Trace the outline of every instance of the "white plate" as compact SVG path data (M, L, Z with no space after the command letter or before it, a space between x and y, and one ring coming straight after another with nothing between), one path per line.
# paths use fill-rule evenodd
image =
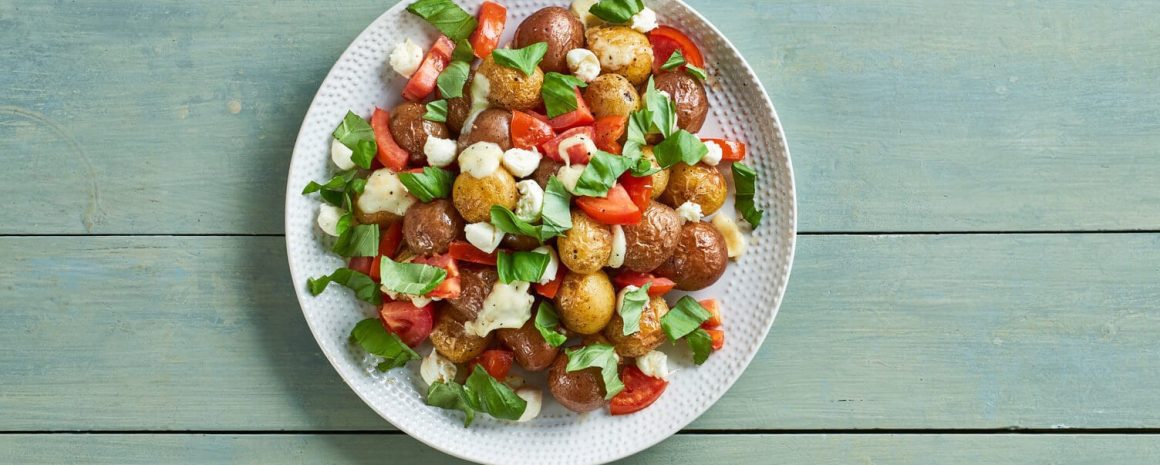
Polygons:
M307 292L306 279L330 273L345 262L328 251L329 243L314 224L319 200L299 194L308 181L328 179L333 169L329 161L330 135L349 108L367 118L374 107L390 108L398 103L405 80L395 75L385 63L393 45L408 37L425 46L437 36L433 28L403 10L412 0L403 0L374 21L345 51L325 79L305 117L293 153L287 186L285 235L294 288L308 323L321 349L344 380L374 410L397 427L430 446L460 458L487 463L522 464L583 464L607 462L636 453L665 439L698 417L719 399L740 376L765 339L784 293L794 252L796 215L795 194L789 154L778 118L757 77L729 41L693 9L678 0L651 0L646 3L658 12L661 23L675 25L696 40L704 54L711 77L708 92L711 111L701 135L743 140L749 147L747 161L759 171L758 203L767 210L763 223L750 238L750 248L738 263L731 263L724 277L714 286L693 295L717 297L722 302L726 346L700 367L692 366L685 343L664 348L670 355L670 369L676 369L666 392L653 406L633 415L613 418L604 410L582 415L571 413L556 404L545 390L545 409L535 421L515 424L479 414L471 428L462 427L462 414L425 406L423 400L426 387L417 374L418 363L384 374L376 373L360 351L348 343L349 330L360 320L374 315L374 309L356 300L350 292L335 286L316 298ZM541 7L566 4L565 0L504 0L509 13L505 44L521 20ZM458 1L471 12L481 0ZM721 212L733 212L731 201ZM419 350L424 356L430 349L428 344Z

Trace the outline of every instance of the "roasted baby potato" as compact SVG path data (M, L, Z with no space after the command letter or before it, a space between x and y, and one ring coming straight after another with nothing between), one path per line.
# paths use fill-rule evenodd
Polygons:
M556 298L556 302L560 319L564 326L569 330L582 335L599 333L609 322L615 309L615 297L613 287L607 275L600 270L590 274L584 274L569 272L565 274Z
M548 367L554 360L559 353L559 349L550 345L534 326L535 314L522 327L515 329L499 329L496 333L501 342L513 351L516 362L523 368L530 371L539 371Z
M475 73L471 73L460 97L451 98L447 99L448 103L448 109L446 125L451 132L456 135L461 133L465 122L471 111L471 87Z
M544 77L543 71L537 66L531 75L525 75L522 71L497 64L490 54L482 63L477 70L477 76L485 76L489 82L489 90L488 100L492 105L509 110L529 110L538 106L541 100L540 92Z
M706 91L702 82L685 72L677 71L670 71L654 76L654 82L657 90L667 92L672 98L676 108L678 127L694 134L700 130L707 116L709 107Z
M726 200L728 192L725 178L717 168L700 163L691 166L681 162L671 166L668 184L660 200L676 209L687 201L700 205L703 215L710 215L719 210Z
M594 367L572 372L567 371L568 356L562 350L549 369L548 380L549 389L556 400L562 405L572 411L580 413L596 410L604 405L606 392L602 375L599 368Z
M446 253L451 242L462 233L465 225L463 219L450 201L446 199L438 199L428 203L416 203L409 208L404 216L403 225L403 233L405 241L412 250L421 255L430 255Z
M413 102L406 102L399 105L392 110L390 118L389 130L396 143L409 153L409 160L412 165L426 165L424 146L429 136L437 137L446 139L450 137L447 126L442 123L425 120L423 116L427 112L424 104Z
M430 340L437 351L454 363L464 363L480 355L492 341L493 335L489 333L486 337L480 337L465 333L464 322L455 319L450 312L442 310L439 313L439 318L430 336Z
M486 109L479 113L471 123L471 127L463 129L458 140L458 150L461 152L468 147L478 142L489 142L497 144L501 150L505 151L511 148L510 127L513 112L497 109Z
M503 167L499 167L489 176L478 179L468 174L464 173L456 177L453 185L452 196L453 203L465 221L469 223L490 221L490 210L493 205L499 205L514 211L519 197L515 181L511 174Z
M603 74L590 82L583 95L584 100L596 118L607 116L627 116L638 109L641 104L641 99L636 89L627 78L618 74Z
M632 85L639 86L645 83L652 72L653 58L653 52L651 44L645 35L626 26L591 27L587 32L588 48L596 55L600 62L602 71L621 75L627 78Z
M664 191L669 183L670 173L670 169L663 169L651 175L652 179L652 190L650 195L652 199L657 199ZM645 159L648 159L653 167L659 168L659 163L656 159L652 146L647 146L642 149L642 154Z
M670 279L676 283L677 290L694 291L706 288L714 283L724 274L728 259L728 252L722 235L708 222L689 222L683 226L673 255L664 263L652 272L656 275Z
M584 47L584 25L566 8L554 6L538 10L523 21L516 30L514 40L513 48L523 48L539 42L544 42L549 46L546 53L539 65L544 72L569 73L566 58L567 51Z
M669 311L667 303L661 296L651 298L641 314L639 331L627 336L623 334L623 318L616 312L603 333L608 340L613 344L617 353L623 357L640 357L659 346L666 338L661 326L661 317Z
M626 243L626 250L623 266L630 270L638 272L649 272L661 265L673 254L681 228L680 220L676 212L668 206L656 201L652 201L643 213L641 223L623 226Z
M586 274L595 272L607 265L611 254L611 244L612 236L609 227L594 220L580 210L572 210L571 217L573 227L557 240L558 252L563 263L570 270L577 273Z
M354 214L358 224L376 224L382 226L388 226L397 221L401 221L402 217L391 212L387 211L368 213L359 208L357 200L354 202L355 210Z

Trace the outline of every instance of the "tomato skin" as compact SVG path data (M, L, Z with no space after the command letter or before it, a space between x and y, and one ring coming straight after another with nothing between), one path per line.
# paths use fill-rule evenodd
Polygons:
M598 149L611 153L621 154L622 147L618 140L625 134L627 126L627 116L615 115L608 115L595 120L594 125L595 136L594 141Z
M507 9L500 4L490 1L485 1L480 8L477 28L470 36L469 41L476 57L483 59L492 53L497 46L503 33L506 23Z
M652 183L652 176L639 177L633 177L630 173L626 173L618 179L619 184L623 186L631 200L642 212L647 209L651 201Z
M713 351L717 351L723 348L725 341L725 335L723 330L719 329L704 329L710 335L711 339L711 347Z
M662 379L647 376L638 368L634 365L627 365L621 372L621 379L626 388L612 398L609 405L611 415L624 415L637 412L653 404L663 393L667 387L668 382Z
M550 126L558 131L580 126L592 124L595 119L588 106L584 100L578 88L574 88L577 101L577 109L568 113L562 114L548 120Z
M480 250L470 243L463 241L453 241L449 247L449 255L456 260L478 264L495 266L497 263L498 252L488 254Z
M660 73L662 65L670 58L674 51L679 49L687 62L699 68L704 69L704 59L702 53L693 41L679 30L669 26L660 26L647 33L654 52L654 73Z
M642 210L638 208L628 194L624 187L615 183L604 198L592 197L576 197L576 205L597 222L610 225L630 225L639 223L643 217Z
M552 127L545 122L534 115L516 110L513 110L510 126L510 137L513 146L522 149L530 149L553 139L556 135Z
M617 274L612 280L615 286L620 289L631 285L639 288L650 282L651 284L647 294L651 297L657 297L665 295L675 287L675 282L667 278L657 277L649 273L639 273L626 270Z
M433 46L424 57L419 67L407 83L403 91L403 97L410 101L421 101L434 91L438 76L448 64L455 45L452 40L441 34Z
M375 259L371 257L352 257L349 261L348 268L374 278L372 274L372 263Z
M540 284L538 283L534 284L534 288L537 293L546 298L551 299L555 298L560 288L565 272L565 267L559 267L556 275L552 281L550 281L546 284Z
M385 329L399 336L402 341L410 347L414 347L422 343L432 332L434 321L434 306L431 304L418 308L408 301L393 301L384 303L380 309L380 318Z
M705 329L717 329L722 323L721 310L719 302L715 299L710 299L700 300L698 303L712 315L709 319L702 323L701 327Z
M447 276L436 288L429 292L426 296L431 298L450 299L458 298L461 292L460 274L455 260L448 254L444 254L425 257L418 257L412 260L412 263L424 264L441 268L447 271Z
M383 110L379 108L375 108L371 120L371 124L377 147L376 161L384 167L388 168L396 172L403 170L408 160L409 155L407 151L399 146L394 140L389 128L389 112Z
M397 256L398 250L403 240L402 227L402 220L390 224L382 234L380 239L379 250L379 254L387 257L393 259Z
M472 369L477 365L481 366L494 378L502 382L508 375L513 363L514 355L511 351L500 349L490 349L485 351L466 365Z
M583 126L570 129L560 134L553 139L543 143L540 147L543 155L555 161L563 163L565 154L569 157L570 163L574 164L578 163L585 164L589 161L589 154L580 150L570 151L566 154L559 153L559 144L565 140L577 135L582 135L590 139L595 140L595 135L594 128L590 126Z
M728 161L733 162L742 160L746 157L747 147L745 143L737 141L715 138L704 138L701 142L713 142L722 148L722 162Z

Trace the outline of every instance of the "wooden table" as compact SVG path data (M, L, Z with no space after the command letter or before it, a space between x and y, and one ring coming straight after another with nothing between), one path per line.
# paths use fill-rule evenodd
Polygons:
M800 198L799 250L785 303L769 338L744 376L718 404L684 431L626 463L997 464L1160 463L1160 198L1160 2L839 0L834 2L696 0L691 3L725 31L757 70L781 114L792 148ZM0 221L0 461L43 463L455 463L397 431L361 403L328 365L309 333L290 287L282 239L284 181L297 127L324 74L353 37L392 2L364 0L49 1L0 0Z

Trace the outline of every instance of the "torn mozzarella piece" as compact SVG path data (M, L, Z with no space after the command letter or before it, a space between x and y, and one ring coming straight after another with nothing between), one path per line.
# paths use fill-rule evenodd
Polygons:
M636 365L641 372L648 376L661 379L667 379L669 374L667 363L667 354L656 350L653 350L636 359Z
M429 165L442 168L448 166L455 161L457 152L457 142L454 140L441 138L434 136L428 136L426 143L424 145L423 150Z
M575 190L579 179L587 165L580 164L562 166L558 170L556 176L563 185L567 191L575 195Z
M745 237L737 223L726 214L717 214L710 222L723 236L729 258L737 258L744 254L747 247L747 242Z
M350 170L356 166L352 159L353 151L337 139L332 138L331 151L331 161L341 170Z
M463 150L460 154L458 159L461 171L470 175L475 178L480 179L487 177L494 173L499 167L504 153L500 146L491 142L482 141L475 143Z
M338 237L337 226L338 222L342 216L347 213L344 209L324 203L320 205L317 221L319 228L325 233L331 236Z
M517 203L515 214L517 218L529 223L535 223L540 219L543 206L544 196L544 190L533 180L522 180L516 184L520 197Z
M704 144L708 151L700 161L711 166L717 166L720 162L723 156L723 150L720 145L713 141L706 141Z
M470 223L464 228L467 241L480 250L486 253L493 253L500 244L505 234L496 228L491 224L487 222Z
M554 249L550 246L541 246L532 250L532 252L545 254L549 255L549 261L538 283L543 285L552 281L556 276L559 270L560 262L558 255Z
M516 148L512 148L503 153L502 164L514 177L523 178L532 174L539 165L542 155L534 148L531 150Z
M491 292L484 301L482 308L475 320L466 322L464 326L465 332L483 338L493 330L504 328L520 328L531 316L531 311L534 298L529 292L530 282L515 281L508 284L497 282L493 285Z
M404 42L397 44L390 54L389 61L390 65L395 72L405 77L410 78L419 67L423 58L424 52L422 48L415 44L408 38Z
M682 223L687 222L696 222L701 221L703 215L702 210L700 205L691 201L686 201L677 208L676 212Z
M410 194L394 172L389 169L384 168L375 171L368 177L363 193L358 197L357 206L364 213L389 212L400 216L404 215L409 207L418 200Z
M582 48L578 48L567 51L566 58L567 64L572 74L578 78L586 82L591 82L599 76L601 69L599 60L594 53L590 50Z
M481 73L475 73L472 79L471 92L471 106L467 117L462 127L462 133L469 133L477 116L489 107L490 82L488 78Z
M457 371L456 365L433 349L422 361L420 367L420 374L425 383L429 385L439 382L454 382Z
M540 389L529 387L521 387L515 391L516 395L526 402L526 407L523 413L517 421L522 422L529 421L537 417L540 412L542 405L542 401L543 395Z
M608 266L612 268L620 268L623 264L626 253L626 240L623 228L619 225L611 225L612 236L611 243L611 253L608 262Z
M639 12L631 17L630 21L632 29L642 33L646 33L658 27L658 19L655 11L647 7L645 7Z

